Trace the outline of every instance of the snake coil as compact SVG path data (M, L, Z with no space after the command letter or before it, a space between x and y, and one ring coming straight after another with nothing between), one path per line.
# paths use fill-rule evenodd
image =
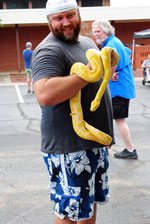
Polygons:
M88 60L93 69L89 69L85 64L78 62L73 64L70 71L70 75L74 74L74 73L80 77L81 78L89 82L96 82L102 78L104 72L104 76L102 82L96 95L93 101L92 100L90 111L94 111L100 106L100 102L103 95L105 91L109 81L111 77L111 67L112 67L116 66L119 60L119 56L117 52L112 48L108 47L104 47L101 51L99 51L95 49L90 49L86 51L86 56ZM82 108L81 103L81 90L71 98L70 99L70 105L72 121L73 127L76 134L82 138L89 140L95 141L101 144L106 145L110 145L110 144L112 140L111 136L103 132L92 126L85 121L84 121ZM114 56L114 61L112 61L112 53Z

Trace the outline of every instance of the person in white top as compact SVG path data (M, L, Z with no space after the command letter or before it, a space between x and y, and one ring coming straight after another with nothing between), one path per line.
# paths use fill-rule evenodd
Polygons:
M148 58L145 60L143 62L141 66L144 70L144 79L146 80L147 77L148 81L150 81L150 54L148 54Z

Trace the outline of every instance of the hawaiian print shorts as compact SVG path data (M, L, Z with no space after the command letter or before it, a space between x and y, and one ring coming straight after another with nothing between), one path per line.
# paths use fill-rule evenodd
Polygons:
M51 199L54 203L54 210L56 215L62 220L65 216L74 221L87 219L92 217L94 213L94 203L97 202L102 203L107 201L108 197L108 177L107 173L109 164L105 150L106 149L102 149L94 148L95 149L85 151L81 151L73 153L59 154L61 155L51 154L43 154L44 160L47 166L50 177L50 195Z

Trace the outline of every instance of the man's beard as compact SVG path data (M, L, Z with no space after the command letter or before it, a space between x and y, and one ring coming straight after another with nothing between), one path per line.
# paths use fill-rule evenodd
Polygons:
M54 28L50 25L52 24L49 24L50 29L55 36L56 37L60 40L66 42L70 43L75 42L78 38L78 34L79 36L81 25L81 21L79 17L79 21L75 28L73 33L70 35L64 35L63 31L60 31L56 29L52 29Z
M97 47L101 50L103 46L104 40L98 40L100 41L96 41L97 45Z
M97 45L103 45L103 44L105 41L105 39L100 39L102 40L96 40Z

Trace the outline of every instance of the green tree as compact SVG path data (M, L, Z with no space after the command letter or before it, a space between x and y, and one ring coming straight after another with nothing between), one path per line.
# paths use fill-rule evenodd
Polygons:
M0 26L3 26L2 21L0 18Z

